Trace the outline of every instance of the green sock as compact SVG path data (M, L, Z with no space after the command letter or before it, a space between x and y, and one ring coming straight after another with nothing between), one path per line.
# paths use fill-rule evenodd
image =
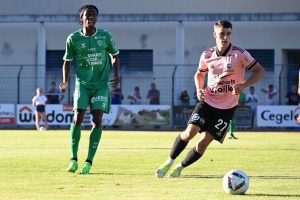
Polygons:
M232 135L235 127L235 123L233 121L230 123L229 134Z
M102 133L102 129L100 128L92 128L90 136L89 147L88 155L87 160L92 161L93 161L93 159L96 153Z
M234 114L232 119L230 123L229 132L230 135L232 135L234 131L236 123L236 114Z
M77 158L78 150L79 143L81 135L81 126L76 126L73 124L72 123L70 130L70 144L71 158Z

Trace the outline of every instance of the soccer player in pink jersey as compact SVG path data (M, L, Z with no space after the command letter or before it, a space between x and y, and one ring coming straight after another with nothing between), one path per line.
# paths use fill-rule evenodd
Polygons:
M189 121L186 129L181 133L176 138L169 156L165 162L156 170L156 176L162 179L173 164L175 160L186 147L189 141L199 133L203 132L202 136L194 148L191 149L181 163L177 164L171 171L167 177L172 178L179 177L183 169L200 159L211 142L216 140L222 143L226 135L228 127L236 109L238 104L238 98L245 88L252 85L257 82L265 75L265 71L259 63L244 49L230 43L232 32L232 25L229 21L221 20L215 23L213 35L216 40L216 46L209 49L203 52L200 58L199 66L194 76L195 85L197 89L197 96L200 101L196 106ZM253 72L248 79L244 80L245 69ZM205 74L208 73L208 80L207 87L203 89Z

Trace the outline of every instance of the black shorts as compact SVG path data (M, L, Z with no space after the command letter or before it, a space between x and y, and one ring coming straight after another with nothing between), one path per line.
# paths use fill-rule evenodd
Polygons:
M37 105L36 107L36 111L39 112L45 112L45 106L43 105Z
M228 109L221 109L215 108L204 102L199 102L195 108L189 120L188 124L193 124L201 128L200 133L205 131L209 132L213 137L214 135L214 139L222 143L227 133L228 127L229 129L230 122L234 114L237 107L236 105L235 107Z

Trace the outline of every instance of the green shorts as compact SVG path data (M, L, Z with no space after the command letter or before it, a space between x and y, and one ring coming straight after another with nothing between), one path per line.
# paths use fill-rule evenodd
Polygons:
M111 104L111 100L109 88L90 89L80 86L76 86L75 89L73 96L73 111L77 109L80 109L87 110L88 105L90 105L90 113L94 110L103 110L105 114L106 113L108 114L110 110Z

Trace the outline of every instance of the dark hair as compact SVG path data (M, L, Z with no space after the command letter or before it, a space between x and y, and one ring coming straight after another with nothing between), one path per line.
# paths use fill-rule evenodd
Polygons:
M221 20L217 21L214 25L216 27L231 28L232 30L232 26L231 22L230 22L226 20Z
M96 6L92 5L86 5L82 6L78 11L79 19L79 24L81 25L83 24L81 20L80 19L82 18L83 14L86 10L96 10L98 16L98 10Z
M135 87L135 90L139 90L139 87Z
M269 84L269 87L273 87L273 84Z
M254 89L254 86L251 86L250 89Z

